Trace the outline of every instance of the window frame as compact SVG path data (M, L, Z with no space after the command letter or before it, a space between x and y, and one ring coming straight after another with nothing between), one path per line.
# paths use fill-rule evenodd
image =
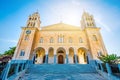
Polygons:
M24 56L25 54L25 50L21 50L20 53L19 57L20 56Z

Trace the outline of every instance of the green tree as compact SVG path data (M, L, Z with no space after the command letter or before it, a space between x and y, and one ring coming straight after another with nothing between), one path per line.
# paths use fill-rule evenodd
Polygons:
M1 56L2 56L1 52L0 55Z
M5 51L3 55L8 55L13 56L14 52L16 48L17 47L10 47L10 49L6 51Z

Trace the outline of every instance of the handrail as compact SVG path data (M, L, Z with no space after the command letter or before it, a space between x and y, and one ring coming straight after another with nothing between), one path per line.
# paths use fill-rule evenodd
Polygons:
M32 64L32 60L12 60L8 62L6 66L2 72L1 76L0 77L2 80L4 80L8 79L14 75L18 74L24 70L25 70Z
M9 61L5 66L0 76L0 80L2 79L2 76L4 76L6 72L6 68L7 70L6 66L7 68Z
M99 73L105 77L107 77L108 79L112 79L112 80L119 80L117 76L113 75L113 72L109 63L103 63L102 61L98 60L96 62L97 62L97 65L96 66L97 68L96 68L98 70L98 73ZM120 74L120 64L117 64L118 70ZM104 75L104 74L107 74L107 76ZM105 67L106 67L106 71L105 71ZM103 64L104 64L104 67ZM101 71L99 72L99 71ZM107 73L106 72L107 71Z

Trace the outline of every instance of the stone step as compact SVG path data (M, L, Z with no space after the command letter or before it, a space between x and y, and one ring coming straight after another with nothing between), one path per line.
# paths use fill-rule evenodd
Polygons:
M100 75L96 72L96 69L92 67L88 64L40 64L42 65L38 64L34 64L36 65L31 65L31 66L28 70L26 74L22 77L21 76L21 80L107 80L105 79Z
M21 80L106 80L106 79L97 73L72 73L58 74L46 73L44 74L27 74L22 77Z
M32 65L29 69L29 73L41 74L46 73L54 73L52 74L56 73L60 73L58 74L63 73L85 73L96 72L95 68L92 67L88 64L45 64L39 65L41 64L35 64L37 65Z

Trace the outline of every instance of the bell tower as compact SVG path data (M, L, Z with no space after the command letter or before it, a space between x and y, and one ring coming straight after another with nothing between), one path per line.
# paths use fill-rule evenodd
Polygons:
M98 59L98 56L101 55L106 55L107 53L107 51L103 42L103 40L100 32L100 28L96 26L95 21L93 17L93 16L86 12L84 12L82 16L81 23L81 27L83 31L84 29L86 36L88 45L89 49L89 50L92 54L93 59Z
M30 59L32 52L33 49L35 44L36 33L39 31L40 25L40 17L38 12L36 12L31 15L29 17L27 21L27 23L25 27L22 27L22 31L17 45L13 58L14 59L16 59L19 60L17 59L22 60L20 59L25 60Z
M27 22L27 27L33 27L40 28L40 22L41 24L40 19L40 17L38 12L35 13L29 16L29 18Z
M96 26L93 16L93 15L88 14L90 13L84 12L82 16L81 22L81 26L83 30L84 29L87 27L95 28Z

